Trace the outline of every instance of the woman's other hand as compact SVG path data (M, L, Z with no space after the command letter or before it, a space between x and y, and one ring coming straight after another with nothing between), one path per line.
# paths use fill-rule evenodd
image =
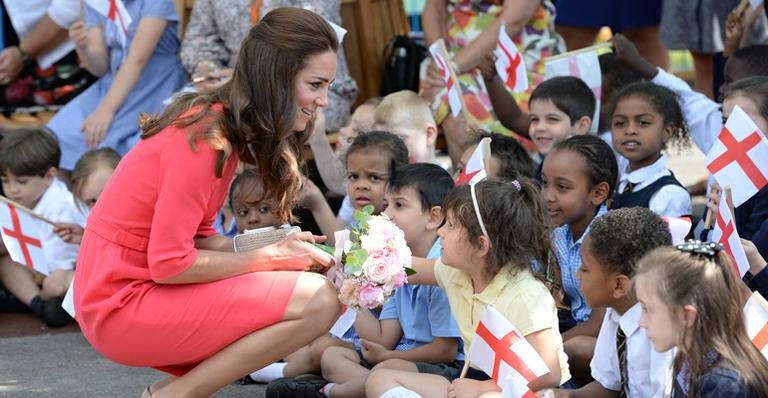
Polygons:
M311 243L322 243L327 239L323 236L316 236L309 232L300 232L288 235L281 241L267 247L270 249L269 254L274 270L324 272L335 263L332 256L316 247ZM258 250L253 252L258 254Z

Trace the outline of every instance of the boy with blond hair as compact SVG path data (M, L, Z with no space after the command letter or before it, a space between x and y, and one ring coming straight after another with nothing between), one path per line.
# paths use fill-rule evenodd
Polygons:
M415 92L407 90L402 90L386 96L376 108L374 115L374 124L375 128L393 133L403 139L408 148L411 162L435 162L435 146L437 138L437 125L427 102Z

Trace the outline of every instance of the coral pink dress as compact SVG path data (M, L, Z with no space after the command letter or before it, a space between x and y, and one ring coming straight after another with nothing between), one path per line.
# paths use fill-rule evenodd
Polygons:
M300 272L255 272L208 283L169 285L152 281L178 275L192 265L198 254L193 238L215 236L212 224L223 202L238 162L236 152L226 161L222 178L215 176L216 151L205 140L197 139L194 151L189 145L187 132L171 126L152 137L141 141L122 160L89 217L80 250L74 285L77 320L86 338L98 352L116 362L131 366L149 366L176 375L181 375L233 342L255 331L281 321Z

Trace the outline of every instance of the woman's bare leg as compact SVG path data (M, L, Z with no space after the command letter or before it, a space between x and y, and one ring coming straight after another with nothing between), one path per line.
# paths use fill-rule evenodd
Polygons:
M282 321L254 332L239 339L198 365L185 375L152 392L153 398L176 397L208 397L226 385L256 369L261 368L290 354L328 331L338 316L340 308L335 288L323 277L317 274L303 273L298 280Z

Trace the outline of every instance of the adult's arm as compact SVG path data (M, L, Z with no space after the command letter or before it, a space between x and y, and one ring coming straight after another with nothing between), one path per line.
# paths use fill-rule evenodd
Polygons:
M166 278L154 279L156 283L169 284L202 283L215 281L251 272L285 270L302 271L308 271L313 265L320 265L325 268L333 264L333 258L306 242L315 243L315 238L309 231L289 235L280 242L252 251L235 253L205 250L199 250L195 259L191 266L178 275Z
M326 186L329 190L338 194L346 194L346 176L345 167L340 160L332 148L326 134L326 128L324 112L319 112L316 117L314 129L310 137L309 142L320 176Z
M234 250L233 240L223 235L217 234L209 237L203 237L195 238L194 242L195 248L202 250L208 250L226 252L233 252Z
M460 50L453 58L453 60L457 67L457 72L466 72L478 66L485 55L493 50L496 46L498 39L498 33L500 25L504 24L507 34L512 37L521 31L531 19L540 5L540 1L522 0L504 0L501 13L495 20L483 29L482 33L478 36L468 45Z
M60 44L68 38L68 30L58 24L46 13L38 22L26 36L22 39L18 45L5 48L0 54L0 82L8 82L16 78L23 69L23 61L22 52L27 54L31 59L36 59L46 53Z
M215 6L213 0L196 0L185 33L184 39L181 45L180 56L183 65L189 74L193 73L198 63L203 60L210 60L217 66L227 65L230 55L219 32L219 28L214 17L215 13Z
M425 40L428 45L436 41L441 38L447 38L447 0L426 0L422 14L422 19L423 29L425 36Z

